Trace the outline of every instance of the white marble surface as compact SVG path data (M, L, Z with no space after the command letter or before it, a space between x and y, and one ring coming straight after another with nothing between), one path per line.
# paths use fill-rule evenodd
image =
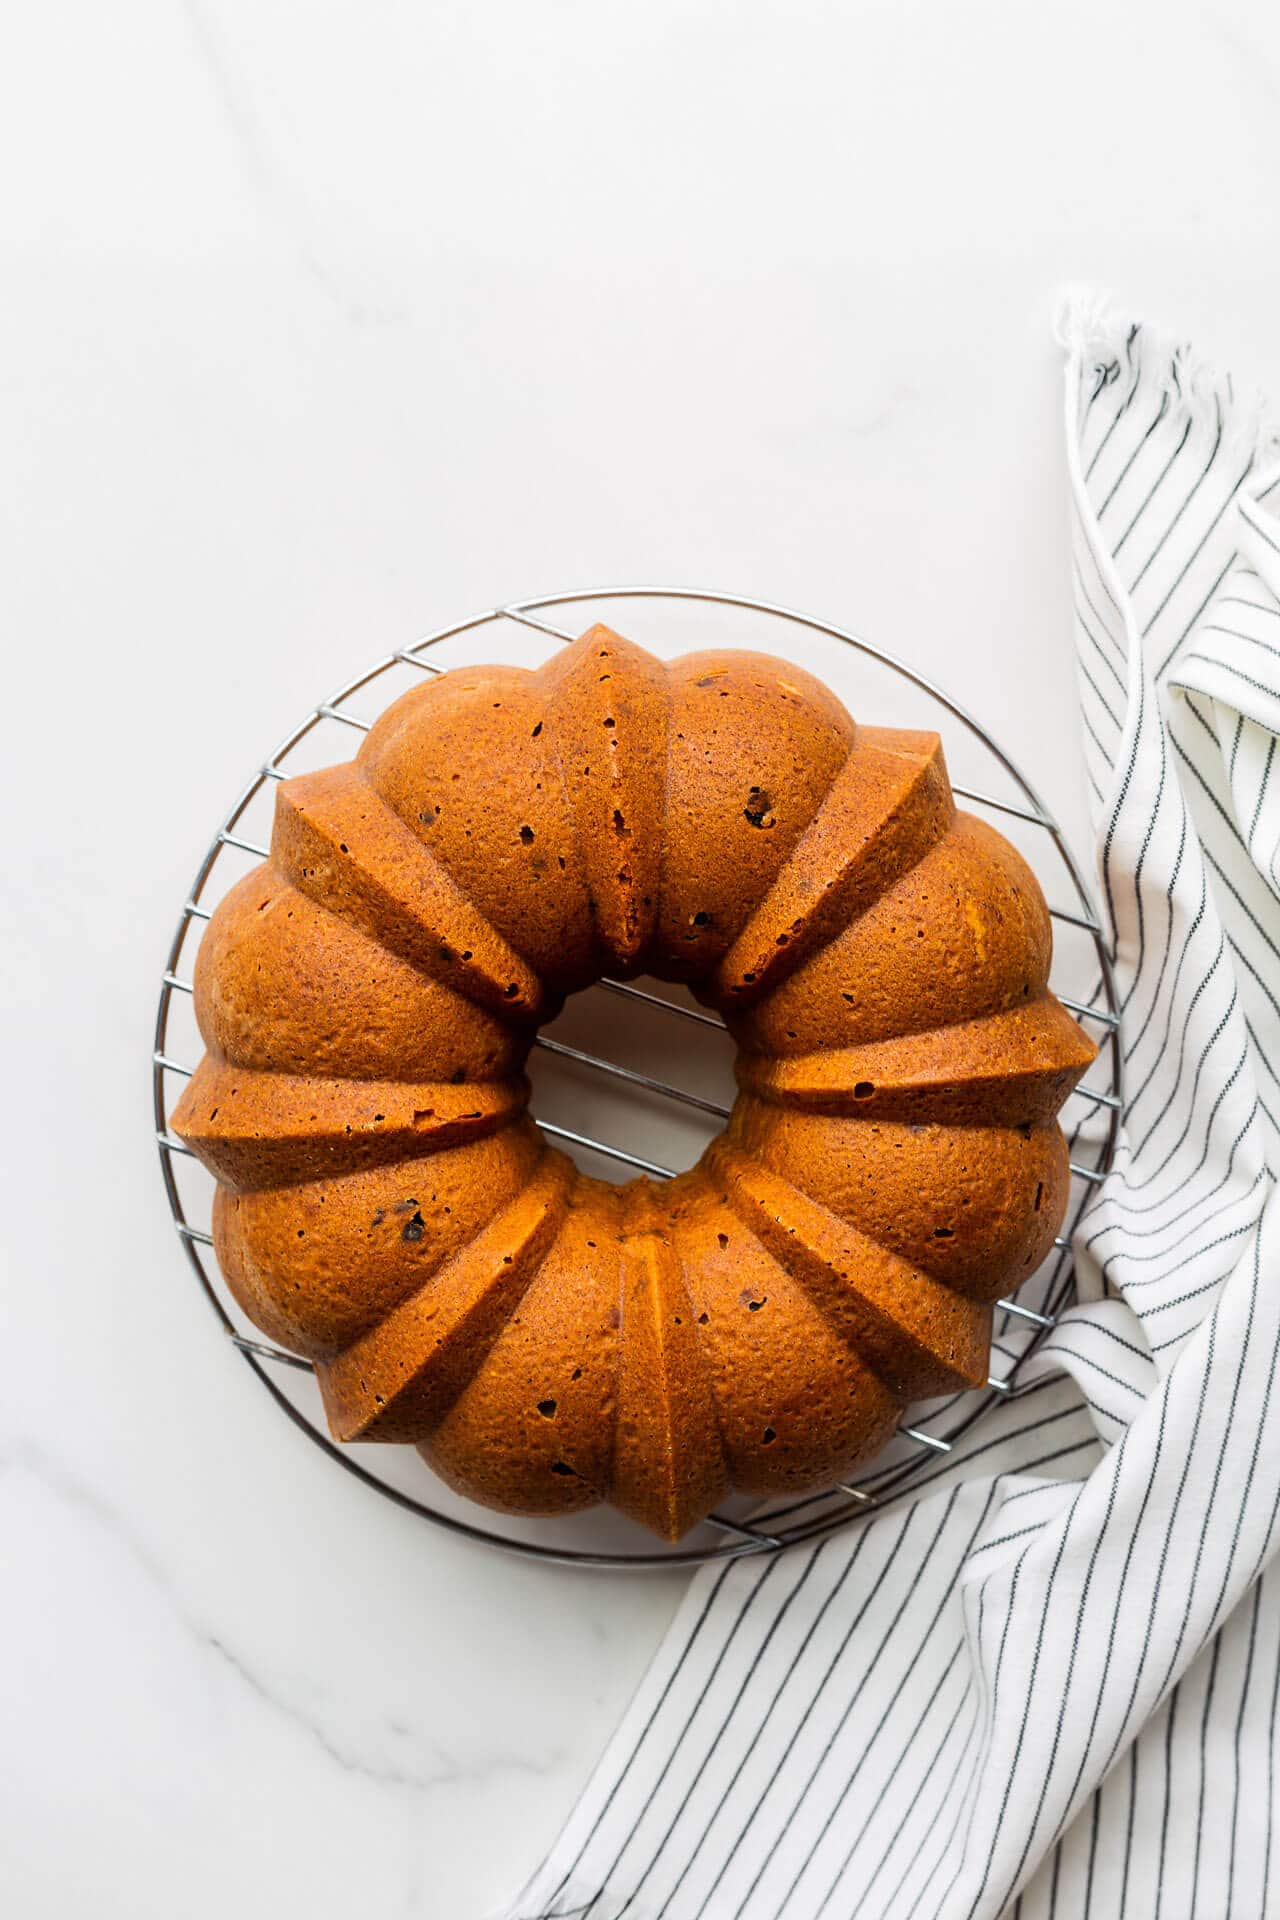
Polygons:
M1280 394L1280 17L1248 0L1204 6L820 4L325 4L49 4L10 11L0 75L0 590L4 643L6 1129L0 1516L0 1903L29 1919L171 1920L238 1913L480 1915L516 1886L569 1807L681 1593L680 1577L592 1577L519 1565L434 1535L350 1482L292 1433L218 1339L175 1248L150 1146L147 1065L156 974L193 862L236 783L308 702L382 651L498 597L620 577L721 583L853 623L948 681L1022 751L1078 837L1084 820L1070 676L1053 294L1069 277L1101 282ZM1005 583L998 626L976 622L979 580Z

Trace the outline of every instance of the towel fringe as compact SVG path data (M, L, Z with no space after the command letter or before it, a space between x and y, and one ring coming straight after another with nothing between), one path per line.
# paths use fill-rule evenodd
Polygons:
M1280 421L1262 391L1240 394L1231 375L1190 345L1139 322L1119 308L1108 291L1075 284L1062 290L1055 309L1054 335L1067 354L1079 358L1083 374L1092 362L1102 385L1112 384L1127 369L1136 369L1140 380L1170 394L1172 419L1187 418L1196 433L1223 432L1223 451L1236 463L1250 456L1257 462L1280 455Z

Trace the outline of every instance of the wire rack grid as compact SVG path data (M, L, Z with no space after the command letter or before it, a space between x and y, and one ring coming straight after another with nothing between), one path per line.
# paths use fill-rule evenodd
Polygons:
M1118 1002L1107 940L1079 868L1058 823L1015 762L981 723L937 685L905 662L844 628L772 603L698 588L608 587L576 590L506 603L432 633L381 660L311 709L253 776L226 815L197 870L181 912L161 980L152 1061L155 1132L165 1190L176 1231L222 1331L289 1419L348 1473L422 1519L455 1534L528 1557L577 1566L667 1568L762 1553L825 1536L881 1505L946 1456L991 1408L1017 1391L1019 1373L1055 1324L1074 1290L1070 1240L1093 1189L1106 1177L1116 1148L1124 1092ZM1047 861L1040 871L1055 922L1088 936L1096 956L1097 983L1083 998L1059 997L1078 1017L1098 1027L1106 1085L1080 1086L1073 1096L1081 1117L1070 1130L1072 1193L1067 1220L1050 1258L1017 1299L999 1301L988 1386L933 1403L901 1425L889 1449L864 1475L821 1492L711 1514L681 1546L657 1552L648 1535L601 1544L542 1539L529 1528L457 1502L450 1512L328 1438L317 1391L296 1401L280 1382L312 1373L311 1364L243 1330L218 1273L208 1228L191 1219L176 1167L191 1151L168 1130L171 1099L195 1066L169 1052L175 997L192 994L192 982L181 973L217 900L229 850L261 860L269 849L237 829L256 797L286 777L304 742L323 726L366 732L370 723L351 710L349 702L399 667L436 675L448 670L426 655L449 641L473 642L496 627L568 643L577 635L562 623L574 606L617 603L728 609L841 644L899 677L949 716L988 754L1018 797L1006 799L953 780L955 795L982 814L993 813L1034 832L1069 891L1070 906L1054 903ZM534 1045L579 1069L723 1122L729 1107L604 1055L540 1034ZM576 1155L594 1156L656 1179L671 1178L676 1171L610 1140L540 1119L541 1128ZM660 1017L724 1031L715 1015L629 983L604 980L598 990L658 1010ZM402 1453L404 1449L363 1449L364 1455Z

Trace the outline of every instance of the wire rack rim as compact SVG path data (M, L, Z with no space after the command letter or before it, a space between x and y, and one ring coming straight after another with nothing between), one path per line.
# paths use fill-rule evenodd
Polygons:
M1103 1044L1110 1056L1111 1091L1080 1087L1080 1094L1108 1113L1108 1130L1099 1148L1097 1167L1071 1166L1083 1184L1099 1183L1112 1163L1123 1102L1123 1060L1119 1040L1118 1000L1107 939L1078 866L1058 824L1018 766L980 722L933 681L891 653L843 628L783 606L707 588L632 586L581 589L504 603L439 629L385 656L314 707L280 743L239 795L204 857L184 903L160 985L152 1057L155 1138L172 1218L204 1293L230 1341L291 1421L344 1469L388 1499L447 1531L540 1563L656 1571L768 1552L835 1533L918 1475L923 1462L947 1455L992 1404L1014 1393L1017 1372L1053 1326L1072 1279L1065 1257L1084 1202L1079 1201L1070 1225L1054 1244L1058 1256L1045 1299L1047 1314L1004 1299L998 1309L1034 1324L1035 1332L1002 1379L991 1375L985 1391L966 1396L978 1402L945 1438L917 1425L898 1428L919 1450L914 1457L868 1473L861 1485L842 1483L743 1521L713 1513L701 1524L726 1536L714 1546L681 1547L667 1553L586 1551L505 1535L437 1510L374 1475L348 1450L340 1449L291 1401L268 1371L280 1363L306 1368L296 1357L247 1336L232 1322L200 1255L213 1236L187 1223L172 1164L188 1151L167 1132L166 1074L190 1075L191 1071L165 1051L172 992L192 993L176 971L190 926L211 916L198 902L224 846L264 858L269 850L235 833L238 821L266 783L287 778L279 764L313 729L330 719L367 733L370 724L342 710L342 704L400 662L434 673L446 671L418 657L423 650L505 619L567 642L575 635L536 616L544 610L595 601L634 600L694 601L762 613L834 639L889 668L941 705L993 755L1028 802L1024 808L957 783L956 794L1044 829L1067 871L1083 913L1051 907L1051 915L1090 934L1097 955L1106 1009L1058 997L1080 1017L1095 1018L1108 1030ZM610 1155L658 1177L671 1173L653 1163L542 1121L543 1131ZM599 986L719 1028L722 1021L623 983L603 980ZM780 1520L842 1494L852 1506L775 1532ZM609 1071L617 1066L551 1042L550 1047ZM689 1098L719 1116L720 1108L626 1072L674 1098Z

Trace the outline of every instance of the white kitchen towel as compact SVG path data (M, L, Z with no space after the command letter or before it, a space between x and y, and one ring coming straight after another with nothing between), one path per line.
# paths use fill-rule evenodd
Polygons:
M1260 404L1246 405L1188 351L1077 300L1064 318L1071 555L1083 733L1096 829L1099 891L1122 995L1126 1101L1118 1160L1075 1235L1078 1300L1019 1378L1027 1384L896 1502L824 1544L704 1570L559 1842L509 1911L516 1918L671 1920L957 1920L1259 1916L1280 1912L1273 1746L1280 1673L1280 1570L1271 1569L1280 1496L1280 1213L1273 1185L1280 1103L1280 539L1280 443Z

